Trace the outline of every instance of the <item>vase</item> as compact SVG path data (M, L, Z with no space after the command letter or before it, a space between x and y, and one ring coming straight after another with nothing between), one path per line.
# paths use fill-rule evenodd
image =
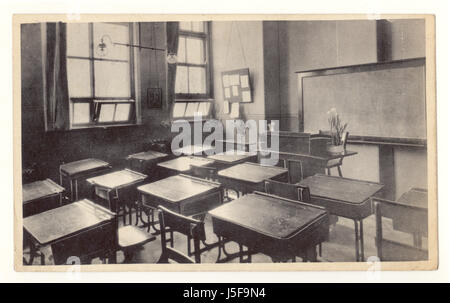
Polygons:
M327 151L330 153L340 153L344 152L344 145L339 145L327 144Z

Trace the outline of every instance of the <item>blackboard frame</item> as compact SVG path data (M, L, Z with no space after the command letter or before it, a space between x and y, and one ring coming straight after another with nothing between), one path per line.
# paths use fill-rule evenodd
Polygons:
M414 58L364 64L343 66L310 70L300 71L296 72L298 79L298 94L300 105L298 114L300 123L300 132L304 132L304 107L303 84L303 80L306 78L324 76L355 73L391 69L413 67L425 66L426 61L425 57L420 57L418 58ZM354 136L350 135L347 142L354 143L368 143L393 145L412 146L421 147L426 146L426 139L396 138L369 136Z

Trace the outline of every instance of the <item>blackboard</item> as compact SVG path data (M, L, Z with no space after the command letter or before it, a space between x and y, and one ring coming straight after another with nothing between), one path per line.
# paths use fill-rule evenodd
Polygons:
M425 58L420 58L406 60L351 66L302 72L298 72L298 81L300 98L303 114L304 132L316 133L320 130L329 130L327 111L335 107L343 122L348 122L348 131L355 136L368 136L388 138L426 139L425 67Z

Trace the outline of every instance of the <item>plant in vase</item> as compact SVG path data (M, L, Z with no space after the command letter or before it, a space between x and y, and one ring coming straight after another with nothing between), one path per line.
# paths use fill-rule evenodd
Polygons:
M328 120L330 128L331 143L328 146L328 151L331 152L343 152L344 149L343 144L344 144L343 140L343 136L348 123L342 124L340 117L335 108L332 108L327 112L328 116Z

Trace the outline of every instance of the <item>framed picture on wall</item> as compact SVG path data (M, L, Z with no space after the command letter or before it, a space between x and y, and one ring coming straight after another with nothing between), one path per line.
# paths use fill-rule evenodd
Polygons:
M147 91L147 104L148 108L153 109L161 109L162 107L162 88L148 88Z

